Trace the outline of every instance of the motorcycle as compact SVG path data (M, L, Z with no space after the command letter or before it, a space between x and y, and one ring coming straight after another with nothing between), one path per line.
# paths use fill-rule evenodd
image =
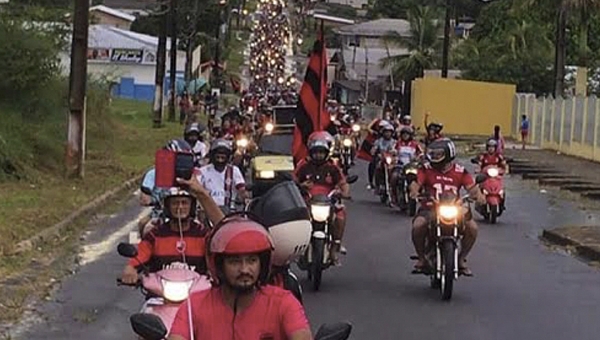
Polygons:
M415 161L413 161L400 168L400 177L395 188L399 206L401 211L405 211L411 217L416 215L417 207L417 201L409 196L409 188L412 183L416 181L419 163Z
M393 152L382 152L380 158L379 171L382 171L382 175L376 176L376 182L381 203L388 205L392 204L391 203L391 196L390 175L392 170L395 165L395 156Z
M351 137L345 134L341 134L338 140L338 145L336 151L335 158L338 158L338 164L342 170L344 175L348 175L349 170L352 166L354 162L353 158L354 156L354 143Z
M306 193L309 198L309 204L312 226L312 235L309 246L305 253L298 261L298 268L308 271L308 278L312 283L312 287L315 291L319 290L322 280L322 272L332 265L330 258L330 246L334 244L331 229L335 222L335 210L343 207L339 191L336 189L325 195L315 195L311 197L310 194ZM354 175L348 177L347 182L351 184L357 181L358 176Z
M482 169L482 173L487 174L487 179L481 185L482 191L486 198L486 205L476 205L476 211L483 216L485 220L493 224L497 223L497 218L503 214L504 208L504 193L502 176L504 172L498 166L490 165ZM477 160L472 160L475 164L477 164Z
M185 263L173 263L166 268L154 273L148 273L144 266L144 273L140 281L134 284L125 284L119 278L116 283L120 286L129 286L140 288L142 292L147 298L141 309L140 313L153 316L159 319L164 326L167 332L170 328L173 322L180 305L187 299L190 294L212 288L208 277L201 275L196 272ZM137 255L137 250L135 246L127 243L119 243L117 250L120 255L129 258L135 258ZM134 331L137 332L134 326Z
M130 316L130 322L132 327L139 336L146 340L164 340L168 333L168 330L160 318L152 314L138 313ZM324 324L319 328L314 338L316 340L348 340L352 330L352 325L347 322L338 322L340 323ZM190 323L190 333L193 334L193 325Z
M458 249L461 238L459 231L464 225L464 221L463 204L466 202L467 207L470 207L470 200L468 195L461 197L453 192L449 191L444 193L437 199L433 199L434 217L429 227L428 237L426 239L426 256L429 263L433 264L432 270L428 271L413 271L413 274L424 274L430 276L430 284L432 289L439 289L442 300L450 300L452 297L454 282L459 276ZM488 176L482 175L477 175L475 185L480 184L486 180ZM430 200L430 197L419 197L418 200ZM419 258L413 255L411 259L417 260Z

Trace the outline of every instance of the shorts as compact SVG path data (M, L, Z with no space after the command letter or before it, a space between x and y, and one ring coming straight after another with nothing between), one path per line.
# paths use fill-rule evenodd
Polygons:
M527 130L523 130L522 129L521 134L522 139L527 139L528 137L529 131Z
M341 207L343 208L336 208L335 211L336 219L338 219L345 220L347 215L345 207Z

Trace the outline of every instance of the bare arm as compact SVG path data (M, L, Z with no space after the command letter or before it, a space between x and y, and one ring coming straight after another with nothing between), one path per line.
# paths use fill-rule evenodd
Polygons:
M313 339L312 336L310 329L303 329L295 332L289 337L289 340L311 340ZM176 340L181 340L179 339L173 339ZM168 340L174 340L172 339L168 338L170 339ZM180 339L183 340L185 339Z
M172 335L168 336L167 340L187 340L182 337L178 335Z
M193 177L189 180L177 179L178 183L185 185L189 188L190 192L198 201L198 202L203 208L209 220L215 225L219 222L224 218L224 214L205 188L199 183L197 177Z

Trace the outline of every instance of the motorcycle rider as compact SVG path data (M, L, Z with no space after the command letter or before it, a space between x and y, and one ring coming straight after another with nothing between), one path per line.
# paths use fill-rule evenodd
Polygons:
M382 170L379 166L380 157L381 153L386 152L394 151L394 148L397 142L393 137L394 131L395 129L393 125L386 121L382 121L380 130L381 132L381 137L376 140L370 153L374 156L370 165L368 166L373 168L373 174L378 175L380 170ZM371 172L369 172L369 179L371 188L375 188L372 182L374 177L375 176L371 177Z
M491 138L486 141L486 151L482 153L478 156L478 161L479 169L481 170L488 166L493 165L498 167L503 170L506 170L506 161L503 155L498 151L498 147L499 147L498 143L495 139Z
M461 188L467 189L472 199L476 199L478 204L485 204L486 200L484 195L480 191L473 178L464 167L453 162L456 156L456 147L450 139L444 138L432 142L427 149L427 155L428 163L418 170L417 180L410 185L410 195L414 200L418 197L421 189L425 189L428 195L438 197L444 192L451 191L459 194ZM427 260L425 252L425 244L428 233L428 226L432 221L434 213L430 204L423 202L416 216L413 220L412 239L418 259L414 269L418 271L427 272L432 266ZM472 276L472 271L466 266L466 258L476 241L478 230L477 223L473 220L471 211L467 211L464 215L464 228L460 231L463 235L459 257L459 271L466 276Z
M196 164L201 164L202 160L206 157L208 150L208 146L204 143L202 133L205 129L197 123L193 123L188 126L185 130L184 135L184 140L192 147L192 151L196 159Z
M125 284L135 284L138 280L138 272L142 267L146 266L150 272L155 272L174 262L184 262L203 275L206 271L205 258L205 238L207 230L204 226L194 220L198 203L202 206L211 222L215 224L221 221L224 216L209 194L193 177L190 181L178 180L182 187L171 187L163 198L165 221L153 230L149 231L138 245L138 255L129 260L123 271L121 279Z
M203 186L209 191L210 195L215 201L217 205L221 207L223 211L228 212L236 193L240 199L246 199L247 197L244 178L240 170L237 166L230 164L233 152L233 148L230 141L222 139L216 139L211 145L209 155L210 163L199 169L198 179Z
M401 130L405 127L411 128L414 133L416 131L416 127L412 123L412 118L410 115L406 114L400 114L400 120L399 118L400 123L399 130Z
M296 298L289 291L267 284L272 254L274 246L270 236L263 226L253 221L236 216L222 221L211 234L207 242L207 262L209 271L215 283L214 287L208 290L192 294L188 300L181 305L172 324L168 340L188 340L192 338L190 331L190 321L193 325L193 338L210 340L231 339L311 340L312 336L309 324L302 306ZM191 316L187 315L191 308Z
M414 140L414 131L409 127L406 126L400 129L400 140L396 143L395 148L397 152L398 164L403 167L411 162L418 157L423 156L423 150L420 144ZM390 182L391 187L395 187L401 174L395 171L391 173ZM397 204L397 199L396 190L392 190L392 203Z
M435 122L434 122L427 124L427 134L423 141L423 143L426 147L431 143L437 140L443 139L444 137L441 132L443 129L443 124Z
M142 206L152 206L153 208L149 216L144 217L138 221L138 228L140 236L144 234L144 230L156 226L162 213L161 204L165 193L168 188L160 188L155 186L155 180L156 172L153 166L144 176L140 189L139 201ZM191 147L185 140L177 139L172 139L164 147L164 149L179 153L191 153L193 152Z
M309 157L299 162L294 172L294 176L297 182L308 191L311 195L322 194L328 194L335 188L340 189L342 198L346 199L350 199L350 185L347 183L342 171L334 162L330 160L331 149L334 141L332 136L328 132L322 131L312 133L309 137L308 142L308 147ZM346 215L345 206L336 210L336 218L333 233L334 242L331 249L331 259L334 265L339 265L339 252L345 253L345 249L342 249L342 241L345 229L346 221Z

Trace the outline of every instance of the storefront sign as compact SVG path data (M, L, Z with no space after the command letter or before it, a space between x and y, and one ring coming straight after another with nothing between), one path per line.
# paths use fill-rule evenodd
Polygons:
M141 63L143 59L143 50L133 49L112 49L111 62L128 63Z

